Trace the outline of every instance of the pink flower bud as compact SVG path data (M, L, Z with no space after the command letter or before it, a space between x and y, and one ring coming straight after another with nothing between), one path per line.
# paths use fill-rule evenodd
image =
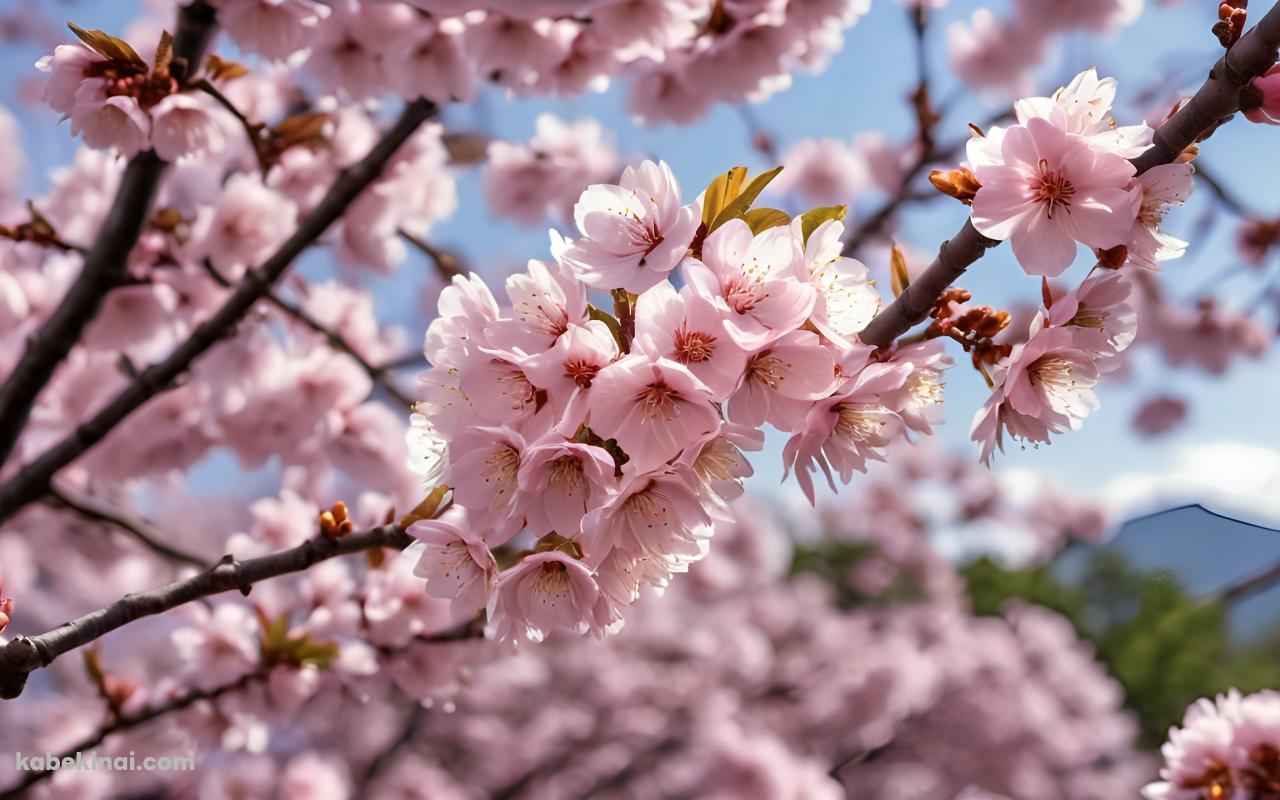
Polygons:
M1276 125L1280 123L1280 65L1275 65L1263 76L1255 79L1249 84L1249 88L1258 91L1260 95L1250 99L1258 104L1243 109L1245 115L1251 122Z

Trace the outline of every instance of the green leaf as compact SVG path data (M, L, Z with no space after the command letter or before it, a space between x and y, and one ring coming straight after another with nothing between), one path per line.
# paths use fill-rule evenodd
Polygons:
M811 234L825 222L832 220L844 221L847 213L847 204L813 209L801 215L803 240L806 244Z
M589 318L593 320L597 320L606 324L609 328L619 346L620 350L623 348L623 338L620 324L618 320L608 313L594 306L589 304L587 308Z
M709 226L709 232L713 231L730 220L743 217L763 190L783 169L779 166L758 175L736 196L727 203Z
M790 224L790 216L781 210L770 208L759 208L748 211L743 217L752 230L754 235L773 227Z
M743 166L736 166L725 173L712 180L704 193L703 202L702 221L710 229L713 222L728 203L739 195L742 184L747 174L747 168Z

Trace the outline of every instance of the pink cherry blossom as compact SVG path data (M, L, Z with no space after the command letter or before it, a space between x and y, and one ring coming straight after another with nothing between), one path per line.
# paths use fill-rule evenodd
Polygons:
M82 137L86 145L96 149L117 150L126 156L131 156L147 148L151 133L151 119L139 104L137 99L126 95L108 96L101 85L86 82L77 92L75 103L67 113L71 126L72 135Z
M566 630L581 633L598 628L597 606L601 598L600 591L589 569L572 556L556 549L527 555L515 565L501 573L490 601L488 612L495 638L502 640L529 639L540 642L548 634L557 630Z
M1152 437L1159 436L1176 428L1187 418L1188 410L1186 402L1176 397L1159 395L1146 400L1135 414L1132 423L1135 430L1144 436Z
M185 156L219 153L224 145L222 130L203 103L189 94L173 94L164 98L151 110L152 120L151 141L157 155L166 160L173 161Z
M525 448L524 438L509 429L473 427L460 433L450 441L451 462L445 476L446 483L453 488L454 500L470 512L470 520L488 545L497 546L511 538L523 524L523 510L519 493L518 476Z
M1075 327L1045 327L1037 329L1026 343L1015 345L1005 367L995 379L997 384L991 396L975 416L970 437L979 444L982 461L989 462L997 446L1003 451L1003 431L1007 429L1015 438L1036 443L1049 443L1049 434L1077 429L1085 416L1099 406L1093 390L1100 378L1099 353L1105 351L1105 336L1098 329Z
M1100 270L1095 272L1077 288L1061 298L1054 300L1048 314L1048 324L1055 327L1072 326L1101 332L1103 353L1118 353L1125 350L1136 338L1138 323L1137 312L1128 301L1133 289L1131 282L1122 272Z
M652 358L665 358L683 365L710 389L713 401L722 402L737 388L746 365L747 352L728 336L723 325L725 315L710 301L687 286L677 292L669 282L663 281L639 296L636 307L636 345Z
M589 425L600 436L614 439L630 458L629 466L638 472L648 472L677 457L685 448L719 431L721 420L711 401L711 393L687 368L667 359L654 360L642 355L631 355L617 361L600 371L594 378L589 401Z
M1104 250L1126 242L1141 202L1141 192L1127 187L1136 170L1125 158L1092 148L1087 138L1065 132L1046 119L1034 117L1025 124L969 141L969 154L974 174L982 185L973 202L973 225L983 234L997 240L1011 240L1015 256L1027 274L1055 277L1063 272L1075 258L1077 242Z
M530 531L538 535L554 532L569 538L578 535L584 515L604 503L613 491L617 482L614 476L615 462L608 452L599 447L566 440L554 434L534 442L525 452L518 479L519 488L526 498L527 525Z
M576 225L583 238L576 240L563 256L564 261L586 285L601 289L624 289L638 294L659 283L683 259L699 223L700 204L682 205L679 183L666 162L644 161L638 168L627 167L618 185L600 184L587 188L575 208Z
M475 92L475 77L463 52L460 33L456 27L421 19L410 31L404 34L388 55L388 63L396 66L388 70L391 85L398 93L407 98L422 96L441 104L453 101L465 102L471 100Z
M606 323L591 319L584 325L571 325L550 350L524 360L524 371L532 383L548 391L553 412L559 420L558 431L571 436L586 419L591 401L593 385L597 375L615 361L619 354L617 342Z
M488 287L477 274L454 276L451 285L441 291L438 303L438 315L427 330L423 352L431 364L438 367L455 368L466 362L474 349L485 343L484 331L498 318L498 305Z
M785 169L769 187L773 191L794 192L808 202L820 205L833 205L848 204L866 188L869 181L867 164L858 152L846 142L836 139L825 138L821 139L801 139L781 158Z
M461 619L485 608L493 590L497 567L496 561L483 540L471 527L467 510L456 504L434 519L420 520L407 527L406 533L424 543L413 573L426 580L426 593L432 597L451 601L455 617Z
M14 602L12 598L7 598L3 597L3 583L2 574L0 574L0 633L2 633L9 623L13 614Z
M843 345L856 341L857 334L866 326L880 309L881 301L879 294L871 283L866 266L860 262L842 255L844 226L839 220L829 220L813 230L805 244L804 261L810 283L816 288L817 298L809 320L818 331L834 342ZM793 234L800 235L799 221L794 221Z
M726 408L727 417L736 423L757 427L767 421L779 430L792 431L800 427L813 401L827 397L837 384L835 360L830 351L820 345L818 336L808 331L795 331L766 346L748 358L741 385L729 399Z
M328 17L330 10L327 6L314 0L223 0L219 8L219 21L239 47L248 52L257 52L270 59L282 59L303 48L320 21Z
M682 470L635 475L604 505L588 513L583 520L580 542L588 563L599 565L612 549L645 555L661 565L666 572L684 572L688 564L701 558L707 553L708 541L714 530L711 518L691 484L690 475Z
M569 328L585 322L587 303L585 286L536 260L530 260L527 273L517 273L506 280L506 291L511 303L511 317L498 320L485 328L485 339L490 346L510 352L522 351L533 355L550 349Z
M1187 243L1161 230L1164 217L1173 206L1184 204L1191 192L1194 167L1189 162L1153 166L1136 179L1142 190L1142 199L1138 215L1127 243L1129 263L1145 269L1158 270L1160 262L1181 257L1186 249Z
M883 460L886 447L902 434L905 427L901 416L885 404L885 397L902 388L912 371L911 364L879 363L869 360L870 352L861 352L850 358L846 381L832 396L814 404L805 417L803 425L789 440L784 449L783 460L788 473L794 469L796 480L812 505L816 501L811 473L815 465L823 471L830 487L835 491L832 467L847 485L855 471L865 471L867 459Z
M791 228L779 225L754 236L748 225L740 220L732 220L711 233L704 242L701 261L690 259L683 268L689 283L702 296L713 301L725 316L724 329L737 344L747 350L755 350L799 327L812 311L817 300L817 292L806 280L800 245Z
M286 238L296 216L296 209L292 203L262 184L261 180L250 174L238 173L229 179L215 207L205 208L194 226L192 249L202 258L207 257L215 267L229 279L236 277L244 270L255 266L272 253Z

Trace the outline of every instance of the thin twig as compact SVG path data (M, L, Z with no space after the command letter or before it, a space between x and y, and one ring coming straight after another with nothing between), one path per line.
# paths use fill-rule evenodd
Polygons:
M1193 144L1239 108L1239 90L1276 63L1280 36L1280 5L1276 5L1215 64L1207 80L1190 100L1155 130L1152 146L1133 160L1137 175L1157 165L1171 163ZM924 318L934 300L989 249L1001 243L977 232L969 219L959 234L942 246L938 257L905 292L880 312L858 336L864 343L885 347Z
M129 534L136 540L155 553L169 560L203 569L208 566L208 560L188 554L163 542L164 534L145 521L132 517L114 509L97 499L86 495L82 495L53 483L49 487L45 502L52 507L65 509L87 520L112 527Z
M128 595L109 605L38 636L19 636L0 648L0 698L11 699L20 695L30 672L46 667L58 657L138 619L167 611L195 600L233 590L247 594L255 583L282 575L304 571L314 564L339 556L385 547L403 549L412 541L397 525L386 525L336 538L318 536L290 549L243 561L225 557L216 565L196 575L149 591Z
M354 346L337 331L321 322L299 305L280 296L273 291L266 294L264 300L324 339L331 348L355 360L375 384L379 385L398 404L411 410L415 402L401 391L385 368L374 365L356 350ZM217 284L229 289L232 285L207 259L203 262L206 270Z
M241 690L268 677L269 673L263 669L248 674L230 683L207 690L192 690L160 705L153 706L131 715L118 717L68 749L57 758L60 763L63 757L75 758L76 754L92 750L102 744L108 736L134 728L156 719L187 708L201 701L213 701L226 694ZM30 788L54 774L54 769L28 771L20 782L0 793L0 800L23 797Z
M196 328L186 340L161 361L142 370L134 380L94 415L0 486L0 524L16 512L45 493L54 475L107 436L115 427L148 400L166 390L188 370L192 363L224 338L232 334L240 321L267 295L296 258L328 229L363 191L376 180L398 149L437 109L432 102L420 98L407 104L398 121L361 161L341 173L322 200L302 220L287 241L258 268L247 271L237 287L218 310Z
M430 258L440 278L447 282L457 276L466 274L467 270L456 255L433 245L422 238L400 227L397 232L400 237Z
M167 165L153 150L145 150L130 160L108 214L84 260L82 268L74 283L42 326L29 340L21 358L0 388L0 465L7 460L17 442L38 396L96 315L106 294L126 280L129 255L140 237L149 210ZM203 0L196 0L180 9L174 48L175 58L188 65L198 63L212 35L216 22L216 11Z

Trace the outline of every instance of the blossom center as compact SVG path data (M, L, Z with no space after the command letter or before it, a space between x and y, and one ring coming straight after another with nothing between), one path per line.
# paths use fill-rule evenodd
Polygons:
M679 393L660 379L644 387L637 397L637 401L641 404L646 419L662 418L664 420L670 420L676 416L676 403L683 399Z
M576 385L585 389L590 387L594 378L600 369L599 365L581 359L565 362L565 377L573 380Z
M749 312L762 299L755 283L743 276L736 276L731 278L724 292L724 298L726 302L736 313L743 314Z
M879 435L884 423L880 415L862 406L850 404L843 404L837 407L837 419L835 427L835 433L843 438L860 443L869 441Z
M706 333L697 331L689 331L683 327L677 330L674 343L677 359L680 363L688 364L708 361L714 354L716 343L716 337Z
M516 449L507 444L494 450L485 460L481 475L485 483L495 487L495 493L491 504L492 508L501 508L516 487L520 456Z
M776 391L784 381L791 364L773 355L771 350L752 356L746 371L749 378L763 384Z
M1052 219L1058 207L1069 209L1072 198L1076 190L1072 183L1061 173L1050 169L1047 160L1041 159L1039 163L1039 175L1033 179L1031 187L1036 200L1044 205L1048 218Z
M558 457L552 464L548 484L552 488L569 493L576 493L585 488L586 482L581 462L576 456L570 455Z

